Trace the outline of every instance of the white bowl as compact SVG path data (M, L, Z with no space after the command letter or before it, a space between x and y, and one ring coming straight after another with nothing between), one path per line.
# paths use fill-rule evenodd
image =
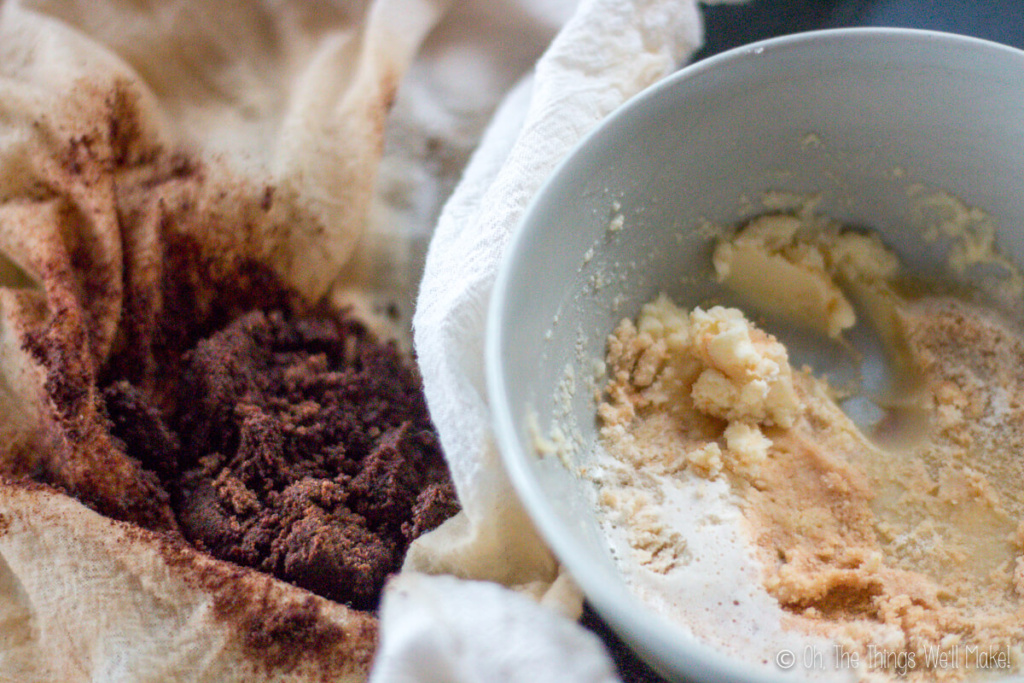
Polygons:
M487 374L498 442L516 489L545 538L601 615L646 660L667 677L699 681L759 681L780 678L781 672L740 664L699 643L631 596L610 554L585 486L570 470L587 462L596 439L592 361L603 356L606 337L620 318L636 316L641 305L663 290L684 305L698 305L717 290L710 269L711 244L702 223L735 224L767 190L820 196L820 212L843 222L877 229L910 269L930 273L945 269L947 243L925 244L915 223L908 187L940 188L987 212L997 227L999 249L1020 263L1024 254L1024 52L980 40L940 33L897 29L848 29L792 35L733 50L688 67L643 93L612 115L563 162L532 203L503 263L493 295L487 339ZM568 470L557 457L538 457L531 428L532 412L542 432L554 421L574 430L580 446ZM623 217L622 230L609 229L617 214Z

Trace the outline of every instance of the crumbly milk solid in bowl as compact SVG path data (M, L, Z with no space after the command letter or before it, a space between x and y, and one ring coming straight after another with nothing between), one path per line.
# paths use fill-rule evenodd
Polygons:
M677 595L669 600L626 579L612 549L619 547L602 524L589 474L601 456L595 398L607 380L604 360L609 334L623 318L635 318L644 304L663 292L683 307L706 306L724 298L712 265L716 236L760 213L812 211L844 225L874 231L910 274L990 290L989 281L1011 279L1012 264L1024 260L1024 52L982 41L940 33L895 29L850 29L799 34L730 51L687 68L635 98L606 121L568 157L534 200L511 246L495 287L488 332L488 382L499 446L518 492L542 533L600 613L632 647L662 673L674 679L727 681L788 680L795 676L856 680L871 672L831 640L791 631L760 584L757 564L744 549L741 524L720 523L728 493L714 482L680 493L665 505L679 518L714 517L720 533L688 538L689 570L676 578ZM848 359L837 359L834 348L791 336L791 362L834 377L850 369ZM856 330L850 341L865 344L858 371L866 382L879 371L869 335L859 340ZM996 255L962 269L950 261L973 249ZM929 208L940 207L942 227L929 222ZM1013 295L1002 310L1015 316ZM1002 659L987 673L1002 674Z

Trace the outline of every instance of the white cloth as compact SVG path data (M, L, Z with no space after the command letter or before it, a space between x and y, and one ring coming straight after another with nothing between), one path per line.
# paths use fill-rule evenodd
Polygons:
M497 582L541 598L572 617L578 615L582 598L564 577L519 504L496 451L484 379L484 331L489 298L503 252L526 206L545 179L576 142L629 97L675 70L701 44L702 26L697 2L656 0L584 0L525 81L507 95L441 215L430 245L414 320L414 339L430 410L438 429L465 512L414 544L405 563L406 574L385 596L381 646L373 674L373 681L443 680L466 682L495 680L492 664L498 652L509 661L530 661L529 676L508 680L553 681L596 681L608 677L606 654L593 646L591 634L565 620L552 619L541 606L525 605L512 592L481 597L479 586L470 582L417 578L412 572L442 573ZM410 634L428 634L433 648L424 667L415 665L425 657L422 640ZM433 604L441 616L429 625L423 614ZM562 647L553 649L544 644L555 639Z
M259 232L238 240L312 298L336 280L335 303L355 303L369 314L398 305L389 332L400 334L411 315L424 252L429 248L415 312L415 342L430 407L465 511L415 544L385 599L380 647L372 676L375 681L607 681L614 676L596 638L562 616L578 617L581 597L533 529L512 490L495 450L484 384L483 337L488 297L505 246L528 201L570 147L627 98L675 69L698 45L702 28L695 0L540 0L453 0L428 0L214 3L181 0L152 4L115 0L0 0L0 87L0 201L39 198L34 151L77 135L73 84L83 76L123 79L136 94L149 142L192 152L257 189L268 183L279 187L274 204L306 217L281 233ZM238 680L320 679L324 670L251 671L246 650L230 644L237 633L210 627L216 596L205 587L180 588L189 577L154 553L152 538L132 534L61 495L0 489L0 680ZM120 216L82 234L107 267L121 277L120 239L135 229ZM113 344L120 302L80 301L99 361ZM0 326L0 367L10 380L22 352L9 327ZM0 248L31 275L39 268L21 245L2 241L29 233L0 229ZM375 191L372 182L381 150L379 117L407 68L387 129ZM274 602L299 601L301 592L278 582L252 578ZM41 379L29 371L14 383L30 386L25 396L2 393L0 407L16 409ZM336 605L323 607L345 629L363 629L363 619ZM340 677L359 679L358 665ZM3 298L0 314L13 310Z
M569 620L493 583L461 580L448 576L428 576L409 572L393 581L381 613L385 627L372 680L382 683L452 683L472 681L501 681L505 683L536 683L546 681L563 681L569 683L614 683L617 678L599 640Z
M133 474L139 468L108 435L95 380L114 348L145 346L145 334L135 334L159 307L167 235L199 245L224 273L252 258L269 267L313 302L326 292L354 251L364 227L383 144L384 122L395 88L447 6L446 0L204 2L191 0L140 3L121 0L7 0L0 8L0 474L32 473L43 456L64 466L67 488L88 488L96 504L124 517L155 499ZM246 571L95 512L62 493L0 478L0 681L163 681L360 681L366 678L376 639L376 619L256 572ZM54 390L68 406L48 400ZM193 301L206 301L196 286ZM202 265L196 257L180 268Z
M376 190L361 248L342 274L342 281L351 286L337 297L337 302L356 305L361 311L371 313L390 308L398 318L380 321L384 332L411 347L411 320L426 251L442 206L459 179L484 130L502 98L532 66L574 10L578 0L455 0L437 28L430 34L400 87L387 125L384 154L376 181Z

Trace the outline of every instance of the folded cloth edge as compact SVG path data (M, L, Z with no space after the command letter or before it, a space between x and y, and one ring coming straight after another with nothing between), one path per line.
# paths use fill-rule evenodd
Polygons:
M555 593L543 598L560 573L559 566L527 516L502 465L491 428L484 369L484 336L490 296L503 254L527 206L550 172L588 132L626 100L670 73L700 46L703 25L696 1L677 3L660 0L584 0L529 76L507 95L441 214L429 248L413 325L414 343L429 404L465 511L416 543L407 557L403 572L450 573L463 578L488 580L523 590L568 615L578 616L582 598L577 589L565 590L564 579ZM415 615L389 603L391 588L385 593L382 639ZM416 653L393 641L382 650L383 670L394 671L397 662ZM483 636L459 647L496 647ZM552 675L564 680L557 662L549 662ZM459 680L486 680L464 671ZM466 626L451 622L445 628L462 629Z

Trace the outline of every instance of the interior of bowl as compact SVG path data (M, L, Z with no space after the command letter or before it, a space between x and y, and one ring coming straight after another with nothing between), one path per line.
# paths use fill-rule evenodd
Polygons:
M657 669L669 677L693 680L768 680L780 675L776 669L739 664L701 646L684 632L637 604L621 580L595 516L588 487L577 475L596 448L595 398L607 336L620 319L637 315L641 305L663 291L685 306L700 305L722 294L712 277L710 225L730 226L776 203L817 197L817 211L847 224L877 230L912 272L931 275L947 272L947 241L925 242L914 198L945 191L968 206L981 208L997 230L998 249L1017 262L1024 262L1024 106L1024 53L983 41L938 33L893 29L850 29L802 34L750 45L689 67L632 100L583 142L555 173L532 204L507 255L494 292L488 331L488 382L499 444L516 488L544 536L605 619ZM794 360L821 370L825 362L810 349L794 352Z

